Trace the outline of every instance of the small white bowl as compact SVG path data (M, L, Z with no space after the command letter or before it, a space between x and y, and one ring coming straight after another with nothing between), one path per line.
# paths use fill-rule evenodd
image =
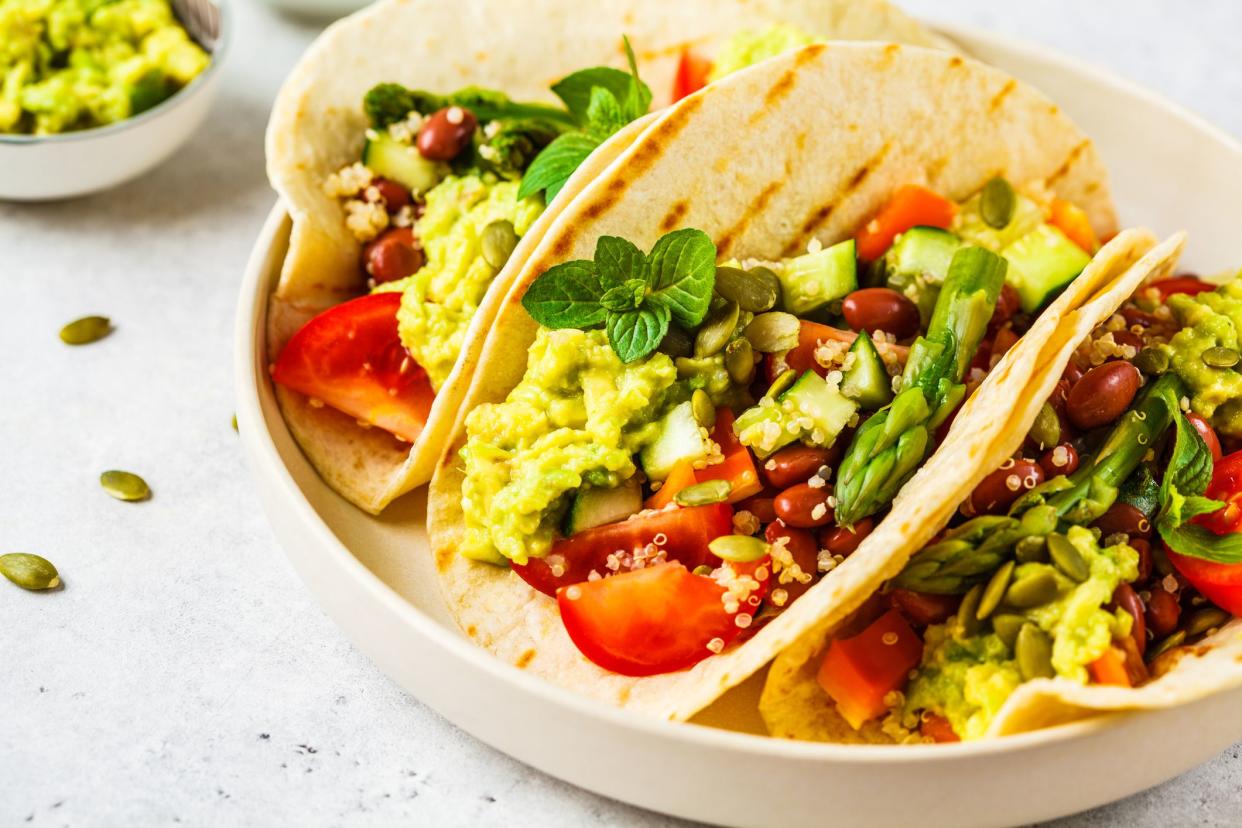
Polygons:
M53 135L20 135L0 134L0 200L35 201L76 197L110 188L132 179L156 166L175 152L203 122L218 89L221 64L230 41L231 22L222 2L213 3L219 12L219 31L211 55L211 62L202 73L163 102L136 116L107 126Z

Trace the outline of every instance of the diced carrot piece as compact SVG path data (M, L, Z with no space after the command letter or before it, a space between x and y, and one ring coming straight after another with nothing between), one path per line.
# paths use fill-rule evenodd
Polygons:
M1085 212L1074 203L1057 198L1052 201L1050 223L1059 229L1072 241L1086 252L1093 255L1099 248L1100 244Z
M1124 687L1132 686L1125 662L1125 655L1120 649L1110 646L1101 656L1090 664L1088 669L1096 684L1114 685Z
M728 480L733 486L728 501L733 504L759 493L763 489L750 450L740 443L733 429L734 416L728 408L721 408L717 413L716 423L712 433L712 439L720 445L724 459L722 463L710 465L697 471L697 478L699 482L718 479Z
M923 649L921 640L899 611L890 610L853 638L833 640L818 671L818 682L828 695L834 699L842 716L856 729L869 720L887 713L886 697L905 685L909 673L920 661Z
M856 248L858 257L865 261L873 261L883 255L892 244L897 235L917 226L930 226L946 229L950 226L957 212L957 204L924 187L917 185L904 185L897 190L890 201L863 229L856 237Z
M692 460L682 460L675 464L661 487L646 500L645 507L651 509L660 509L672 502L675 495L682 490L698 482Z

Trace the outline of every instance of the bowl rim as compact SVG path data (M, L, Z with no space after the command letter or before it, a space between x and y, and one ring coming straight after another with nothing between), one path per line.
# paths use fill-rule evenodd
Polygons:
M204 89L220 70L220 66L231 47L233 23L228 0L208 0L218 9L220 20L220 29L215 46L209 54L211 58L207 67L188 84L146 111L111 124L49 135L37 135L0 133L0 145L21 146L68 143L101 138L117 134L153 121Z
M262 408L263 383L271 383L263 368L265 317L268 300L277 274L265 269L265 260L289 232L287 207L279 198L268 214L249 257L241 286L235 325L234 370L241 438L249 447L250 462L265 468L281 488L277 499L295 511L292 519L309 526L319 537L341 577L351 579L374 600L376 608L396 616L439 649L519 691L612 726L633 729L660 740L681 741L698 747L805 762L918 764L1000 754L1083 740L1139 714L1143 711L1103 712L1085 719L1019 734L957 744L859 745L797 741L718 728L693 722L674 722L622 710L528 674L499 660L409 602L354 556L313 507L282 460ZM1136 83L1063 53L970 26L935 23L934 28L954 39L983 42L1024 58L1032 58L1087 77L1095 82L1144 99L1209 134L1242 154L1242 142L1205 118Z

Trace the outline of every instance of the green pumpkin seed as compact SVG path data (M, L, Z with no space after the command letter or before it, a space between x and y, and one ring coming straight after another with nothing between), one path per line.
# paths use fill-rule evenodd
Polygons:
M988 582L982 593L975 615L977 620L982 621L992 614L1004 596L1009 585L1016 565L1015 561L1007 561L996 571Z
M693 574L701 576L710 576L713 571L713 567L706 565L701 565L694 568Z
M986 224L995 229L1003 229L1008 226L1013 217L1016 205L1016 195L1013 187L1008 181L1000 177L996 177L987 182L981 193L979 207L981 216Z
M975 584L964 596L958 610L956 619L961 628L964 635L969 636L977 634L981 628L977 613L984 590L983 584Z
M694 353L695 358L705 358L719 353L731 339L737 327L740 314L739 306L733 302L728 302L723 308L713 313L699 330L695 338Z
M1238 351L1230 348L1222 347L1213 347L1204 351L1201 356L1203 362L1210 367L1225 369L1232 368L1239 362L1240 356Z
M1214 606L1209 606L1198 610L1190 615L1182 627L1188 637L1192 638L1203 634L1214 628L1218 628L1230 618L1230 614Z
M732 341L726 346L724 360L726 370L734 383L743 386L749 386L755 377L756 369L753 347L747 339L740 338Z
M1142 372L1150 376L1160 376L1168 370L1170 361L1169 355L1161 349L1153 347L1145 347L1133 358L1133 364Z
M719 266L716 270L715 290L724 298L735 303L743 310L753 313L761 313L774 307L779 297L777 283L736 267Z
M1049 558L1044 536L1028 536L1017 542L1014 551L1016 560L1020 563L1047 562Z
M1146 656L1146 660L1150 662L1160 655L1174 648L1182 645L1186 640L1187 636L1185 630L1176 630L1154 645L1149 651Z
M756 351L763 353L778 353L790 350L798 345L801 324L797 317L791 314L782 312L770 312L756 315L745 329L744 334Z
M1002 613L993 615L991 621L994 632L1011 650L1015 647L1016 640L1020 630L1028 622L1025 618L1019 615Z
M793 369L788 369L779 375L772 383L766 392L765 396L773 399L777 398L792 386L798 377L798 372Z
M0 556L0 574L15 584L25 589L33 591L51 589L60 585L59 573L54 565L41 556L27 553L10 553Z
M100 483L104 490L114 498L125 501L141 501L150 497L151 491L147 483L139 476L130 472L115 470L109 470L101 474Z
M675 324L670 324L668 331L658 347L659 351L675 359L681 357L689 357L693 350L693 340L681 327Z
M1055 410L1049 403L1045 402L1041 408L1027 436L1042 450L1058 444L1061 439L1061 425L1060 420Z
M1033 573L1014 581L1009 587L1005 595L1005 601L1008 605L1016 608L1025 609L1043 605L1054 599L1058 591L1058 587L1055 577L1051 571L1045 570L1039 570Z
M1056 675L1051 662L1052 644L1047 635L1033 623L1027 623L1021 627L1016 637L1014 648L1019 671L1024 681L1028 681L1038 678L1050 678Z
M716 415L716 409L708 394L703 389L696 389L691 395L692 413L699 425L710 430L715 425Z
M112 330L109 318L101 316L88 316L72 321L60 329L59 336L63 343L76 346L93 343L107 336Z
M750 268L747 272L755 279L759 281L774 293L776 297L776 304L780 303L782 295L781 283L777 274L771 269L765 266L760 265Z
M768 554L768 545L761 539L744 535L725 535L712 540L708 545L711 552L723 560L738 563L747 563L756 561Z
M239 432L237 417L235 413L232 416L231 424L232 428L235 432Z
M500 270L506 264L517 244L519 239L513 224L509 220L500 219L490 223L484 228L481 239L481 250L483 258L493 269Z
M682 489L674 497L674 501L678 504L684 506L701 506L725 502L732 492L732 485L729 481L717 479L702 482Z
M1055 533L1047 537L1047 548L1051 562L1067 576L1077 583L1084 583L1090 575L1090 567L1082 555L1068 538L1063 535Z

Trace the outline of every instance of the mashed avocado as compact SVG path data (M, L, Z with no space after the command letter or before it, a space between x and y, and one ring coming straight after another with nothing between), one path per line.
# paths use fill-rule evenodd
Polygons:
M1242 278L1236 278L1215 290L1195 295L1176 294L1169 297L1167 303L1179 323L1184 326L1166 345L1173 370L1191 391L1190 404L1192 410L1209 419L1216 430L1229 436L1242 436L1242 375L1234 368L1209 367L1202 359L1203 352L1210 348L1221 347L1239 350L1239 332L1242 328Z
M160 103L203 71L210 61L208 54L190 39L173 15L168 0L0 0L0 133L50 134L99 126L122 120Z
M714 61L707 81L713 82L727 75L792 49L808 45L820 39L789 25L777 24L766 29L755 31L745 31L734 35L723 43Z
M471 174L462 176L449 176L426 193L425 211L414 229L426 252L426 264L410 278L382 285L382 289L404 291L398 321L402 341L417 363L426 370L434 388L438 391L454 367L472 317L498 272L482 258L480 242L485 227L495 220L510 220L519 236L524 235L544 208L540 198L517 200L518 182L501 181L490 175Z
M1021 611L1001 606L998 612L1021 615L1047 633L1053 642L1052 663L1056 675L1085 685L1088 678L1087 665L1102 655L1113 638L1129 635L1132 619L1122 610L1111 612L1104 608L1120 583L1137 579L1138 554L1125 543L1102 548L1089 529L1073 526L1066 535L1090 566L1090 575L1085 582L1077 584L1046 563L1023 563L1014 570L1016 580L1042 569L1053 572L1059 586L1057 598L1045 605ZM907 690L905 710L909 716L926 709L946 717L961 738L968 739L983 737L999 709L1022 681L1011 647L992 631L968 637L955 619L946 624L927 628L923 661Z

